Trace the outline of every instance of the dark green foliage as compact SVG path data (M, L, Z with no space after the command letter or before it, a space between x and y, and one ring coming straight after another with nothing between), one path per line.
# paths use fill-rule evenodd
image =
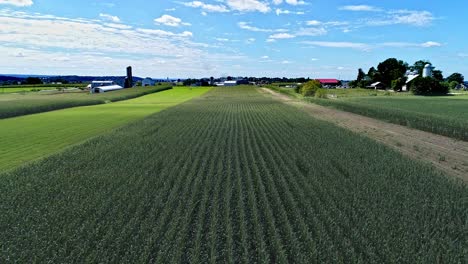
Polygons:
M363 80L365 80L363 79L367 76L366 75L362 69L360 68L358 71L358 75L356 80L359 82Z
M80 106L84 106L102 104L109 102L115 102L130 99L157 92L166 90L172 88L167 86L162 86L158 87L134 88L100 94L63 94L64 97L58 97L63 95L62 94L56 95L41 95L33 97L32 99L24 98L24 100L16 100L1 102L0 107L0 119L51 111L56 110ZM60 89L64 89L61 86Z
M403 87L406 83L407 79L406 77L402 77L392 81L391 88L395 91L397 92L402 90Z
M322 88L322 86L320 82L316 80L311 80L306 83L301 87L300 92L303 96L307 96L312 97L310 96L315 96L316 91L321 88Z
M438 81L440 82L444 81L444 79L442 71L438 70L433 70L432 75L433 75L432 77Z
M468 212L466 206L467 188L440 175L430 167L410 160L382 145L351 132L317 120L296 109L261 95L251 88L217 88L206 96L178 106L42 161L0 176L0 262L77 263L394 263L462 263L466 260L468 241L466 236Z
M450 89L456 89L456 87L460 84L456 81L452 81L448 83L449 90Z
M434 78L428 77L424 78L422 77L418 77L410 83L410 90L416 95L443 95L448 93L448 87L442 85L440 81Z
M431 64L431 62L426 60L421 60L417 61L409 68L413 71L417 71L419 75L422 75L425 65L430 64Z
M447 77L446 81L449 82L457 82L458 84L462 84L464 81L464 76L462 74L458 73L453 73L453 74L448 77Z
M385 86L386 87L390 87L392 81L404 77L405 74L408 68L408 64L403 61L395 59L396 58L391 58L382 62L378 65L379 79L378 81L382 82Z
M370 82L373 83L377 82L380 78L380 73L373 67L371 67L368 72L367 77L368 77Z
M25 79L24 84L29 85L35 85L44 83L42 81L42 80L36 77L29 77Z

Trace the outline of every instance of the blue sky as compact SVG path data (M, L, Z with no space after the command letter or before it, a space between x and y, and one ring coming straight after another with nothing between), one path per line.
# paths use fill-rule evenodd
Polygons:
M167 77L256 76L300 77L354 79L358 68L368 68L389 57L395 57L411 63L421 59L429 60L446 75L459 71L468 77L468 46L464 28L468 4L461 0L450 1L450 5L443 1L421 1L385 0L381 1L307 0L237 0L172 1L74 0L61 1L52 0L0 0L0 74L25 74L124 75L126 65L132 65L136 76Z

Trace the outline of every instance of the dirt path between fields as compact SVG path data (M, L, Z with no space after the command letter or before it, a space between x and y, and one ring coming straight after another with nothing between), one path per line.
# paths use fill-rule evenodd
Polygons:
M298 107L318 119L324 120L358 133L363 134L377 141L385 144L412 158L430 163L447 174L454 176L468 183L468 142L458 140L406 127L355 114L302 101L274 91L266 88L260 88L262 93L271 95L275 98L285 103Z

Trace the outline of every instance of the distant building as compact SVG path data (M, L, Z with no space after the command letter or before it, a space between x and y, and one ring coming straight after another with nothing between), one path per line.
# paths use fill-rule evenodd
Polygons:
M150 86L155 86L157 82L151 78L148 77L142 80L142 85L143 87Z
M433 73L432 73L435 67L434 67L430 64L426 64L423 70L423 76L424 78L429 77L433 77Z
M90 92L93 93L102 93L107 92L124 89L122 86L117 85L112 81L92 81L90 88Z
M385 87L383 83L379 82L374 82L376 83L372 83L368 88L377 89L384 89Z
M238 86L237 81L226 81L222 84L225 84L222 86L237 86L237 84Z
M463 84L459 84L454 88L457 90L468 90L468 83L461 83Z
M407 79L405 84L402 88L402 91L409 91L409 84L415 79L421 75L417 72L419 71L407 71L407 73L405 75Z
M316 79L316 81L319 81L323 87L328 88L333 88L338 86L342 83L339 80L335 79Z

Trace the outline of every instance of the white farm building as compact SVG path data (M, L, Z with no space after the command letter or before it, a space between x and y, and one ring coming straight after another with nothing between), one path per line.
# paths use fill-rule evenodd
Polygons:
M119 90L124 89L122 86L117 85L112 81L94 81L91 83L90 92L93 93L101 93Z
M151 78L148 77L142 80L142 85L143 87L150 86L155 86L157 82L157 81Z

